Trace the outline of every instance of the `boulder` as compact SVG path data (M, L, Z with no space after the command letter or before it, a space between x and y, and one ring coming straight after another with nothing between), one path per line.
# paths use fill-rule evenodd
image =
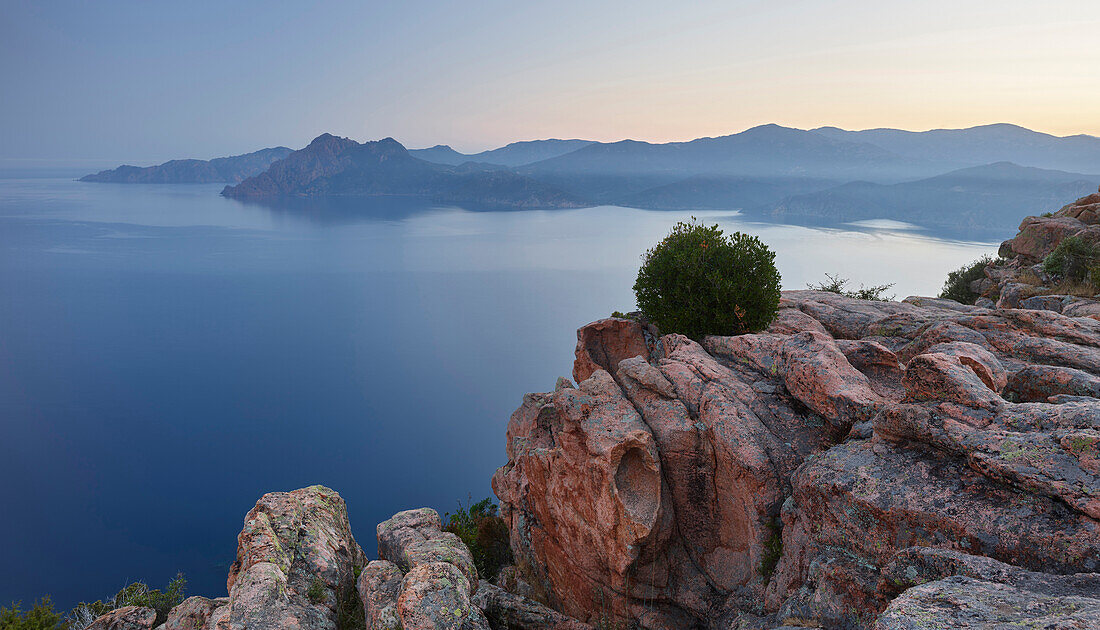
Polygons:
M351 533L344 501L336 492L323 486L313 486L289 492L275 492L264 495L246 517L244 527L238 537L238 552L228 576L229 604L211 613L219 628L225 618L229 628L314 629L332 630L336 628L337 610L347 597L354 597L355 568L366 564L365 556Z
M396 603L396 611L401 623L402 630L489 630L489 625L481 610L472 603L470 597L470 585L464 573L449 562L430 562L416 565L404 577Z
M1088 629L1100 628L1100 598L1042 592L960 576L954 576L911 588L894 600L874 624L874 630L914 630L931 627L939 629L964 628L968 629L983 628L991 629L1010 628Z
M396 605L400 593L404 575L396 564L385 560L376 560L368 563L361 573L357 582L357 590L363 603L365 623L370 630L401 630L401 624Z
M492 630L592 630L592 626L581 623L535 601L509 592L495 585L482 582L472 600L484 613Z
M205 597L193 596L183 601L169 612L162 630L199 630L205 628L209 619L215 616L215 611L229 605L229 598L222 598L210 599Z
M156 611L152 608L132 606L127 606L109 612L98 618L83 630L151 630L156 620Z

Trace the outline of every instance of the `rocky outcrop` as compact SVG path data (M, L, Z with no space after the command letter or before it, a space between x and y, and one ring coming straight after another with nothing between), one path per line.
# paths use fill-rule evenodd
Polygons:
M1017 236L1000 244L999 258L985 268L986 277L972 284L971 289L1002 308L1016 308L1048 310L1076 317L1090 317L1100 320L1100 300L1095 300L1097 289L1084 283L1062 283L1060 278L1051 276L1044 270L1043 261L1063 240L1075 236L1087 244L1100 245L1100 192L1085 196L1053 213L1025 218L1021 224ZM1075 294L1065 294L1065 290L1073 290Z
M161 630L198 630L205 628L208 620L216 610L229 604L229 598L221 598L211 599L199 596L194 596L185 600L170 611Z
M151 608L135 606L127 606L112 611L100 617L85 628L85 630L150 630L154 625L156 617L156 611Z
M227 579L228 598L190 597L170 610L158 630L589 630L588 626L528 598L521 579L511 567L512 579L503 581L511 590L479 581L471 552L455 534L443 531L438 513L428 507L401 512L376 527L381 559L368 562L352 535L344 502L336 492L320 485L293 491L265 494L247 516L238 540L238 552ZM152 630L157 620L155 609L129 606L109 612L86 627L92 630Z
M380 560L370 562L359 577L358 590L364 605L368 627L422 630L450 628L468 630L488 630L489 624L480 608L472 603L471 598L478 586L478 576L470 552L455 534L443 531L438 513L428 507L398 513L377 527Z
M862 628L895 623L900 610L935 609L931 601L972 579L976 613L958 619L990 620L986 596L1009 607L1032 592L1069 607L1100 592L1100 542L1100 402L1094 381L1100 378L1100 321L1041 311L979 308L931 298L909 298L902 303L861 301L830 293L786 291L775 324L763 333L694 341L679 335L658 336L650 326L628 319L601 320L579 330L574 384L562 378L553 392L527 395L508 423L506 464L493 477L522 581L544 604L584 622L636 623L642 628L701 628L803 626ZM1070 595L1040 587L1064 578L1079 585Z
M277 492L264 495L246 517L244 527L238 537L237 558L231 567L227 582L229 602L213 612L207 625L214 624L219 628L302 628L335 629L338 611L348 597L354 594L355 568L367 563L364 554L352 535L343 499L335 492L321 485L288 492Z

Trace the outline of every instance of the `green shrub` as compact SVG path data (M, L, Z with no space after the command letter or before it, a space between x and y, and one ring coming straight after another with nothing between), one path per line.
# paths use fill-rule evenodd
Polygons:
M21 609L21 602L13 602L10 608L0 606L0 630L65 630L68 626L60 613L54 611L53 605L49 596L45 596L34 604L32 608L25 611Z
M1090 268L1100 261L1100 247L1076 236L1072 236L1062 240L1050 254L1043 260L1043 268L1044 272L1062 279L1077 281L1088 279Z
M455 513L445 513L445 531L455 533L470 550L480 578L492 581L503 567L510 565L513 561L507 526L502 518L498 516L498 508L489 497L466 508L460 504Z
M980 295L970 289L971 282L985 278L985 268L994 262L993 258L987 255L969 264L949 273L939 297L953 300L965 304L974 304Z
M664 333L680 333L696 339L709 334L728 335L756 331L767 327L775 317L780 297L780 276L774 264L774 253L756 237L736 232L727 237L717 225L706 227L695 222L678 223L664 240L645 253L634 288L639 309Z
M325 584L319 577L314 576L308 589L307 590L307 597L311 603L315 605L324 601L325 595Z
M831 292L857 299L880 301L892 301L894 296L885 297L884 293L893 287L895 283L866 287L861 284L859 289L851 290L846 288L849 280L835 275L826 273L826 282L815 284L810 283L806 286L812 290Z
M83 628L99 617L115 609L130 606L148 607L157 611L154 626L164 623L170 610L184 600L187 582L182 572L170 581L164 591L152 589L144 582L138 581L124 587L109 599L92 602L80 602L68 615L69 624L75 628Z

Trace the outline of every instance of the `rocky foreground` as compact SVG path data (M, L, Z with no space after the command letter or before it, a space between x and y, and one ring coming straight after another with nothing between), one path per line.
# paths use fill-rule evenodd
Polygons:
M427 508L402 512L376 527L380 559L368 561L353 537L343 500L322 486L265 495L247 516L227 584L228 598L192 597L171 611L162 630L335 629L581 630L585 628L732 629L799 627L848 628L1100 628L1100 321L1041 310L981 308L928 298L874 303L818 291L785 292L776 322L764 333L693 341L630 319L604 319L579 329L574 382L561 378L553 392L527 395L507 427L507 464L493 477L517 561L492 584L479 578L469 550ZM156 620L152 609L123 608L96 620L92 630L148 630Z
M580 329L573 383L561 379L554 392L528 395L508 426L508 463L493 477L520 572L530 588L555 609L585 621L603 616L648 628L768 628L782 625L845 628L1037 627L1100 628L1100 344L1100 321L1044 310L988 309L928 298L910 298L901 303L861 301L830 293L785 292L777 320L764 334L706 338L701 344L627 319L605 319Z

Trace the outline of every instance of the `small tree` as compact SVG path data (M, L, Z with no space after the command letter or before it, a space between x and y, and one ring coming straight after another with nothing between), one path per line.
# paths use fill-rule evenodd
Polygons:
M37 602L28 610L21 610L21 602L13 602L10 607L0 607L0 630L66 630L67 626L60 613L56 612L49 596L45 596Z
M949 273L939 297L953 300L965 304L974 304L979 295L971 289L971 284L975 281L985 278L985 269L995 261L989 256L985 256L973 262Z
M807 287L812 290L830 292L858 299L876 301L892 301L894 296L884 296L885 292L893 287L894 283L867 287L861 284L859 289L847 289L849 280L833 274L825 273L826 281L815 284L808 282Z
M1100 261L1100 246L1086 241L1078 236L1072 236L1062 240L1050 254L1043 260L1043 270L1047 273L1062 279L1078 282L1089 279L1090 268Z
M491 581L496 578L501 569L513 562L507 525L498 514L498 506L493 503L491 498L486 498L481 501L471 504L467 507L460 503L455 513L446 513L444 530L456 534L469 549L473 558L480 578Z
M696 339L709 334L728 335L757 331L767 327L775 317L780 297L780 275L774 264L774 253L755 236L734 232L727 237L717 225L707 226L696 223L694 217L690 223L679 222L664 240L644 254L634 289L639 309L664 333L680 333Z

